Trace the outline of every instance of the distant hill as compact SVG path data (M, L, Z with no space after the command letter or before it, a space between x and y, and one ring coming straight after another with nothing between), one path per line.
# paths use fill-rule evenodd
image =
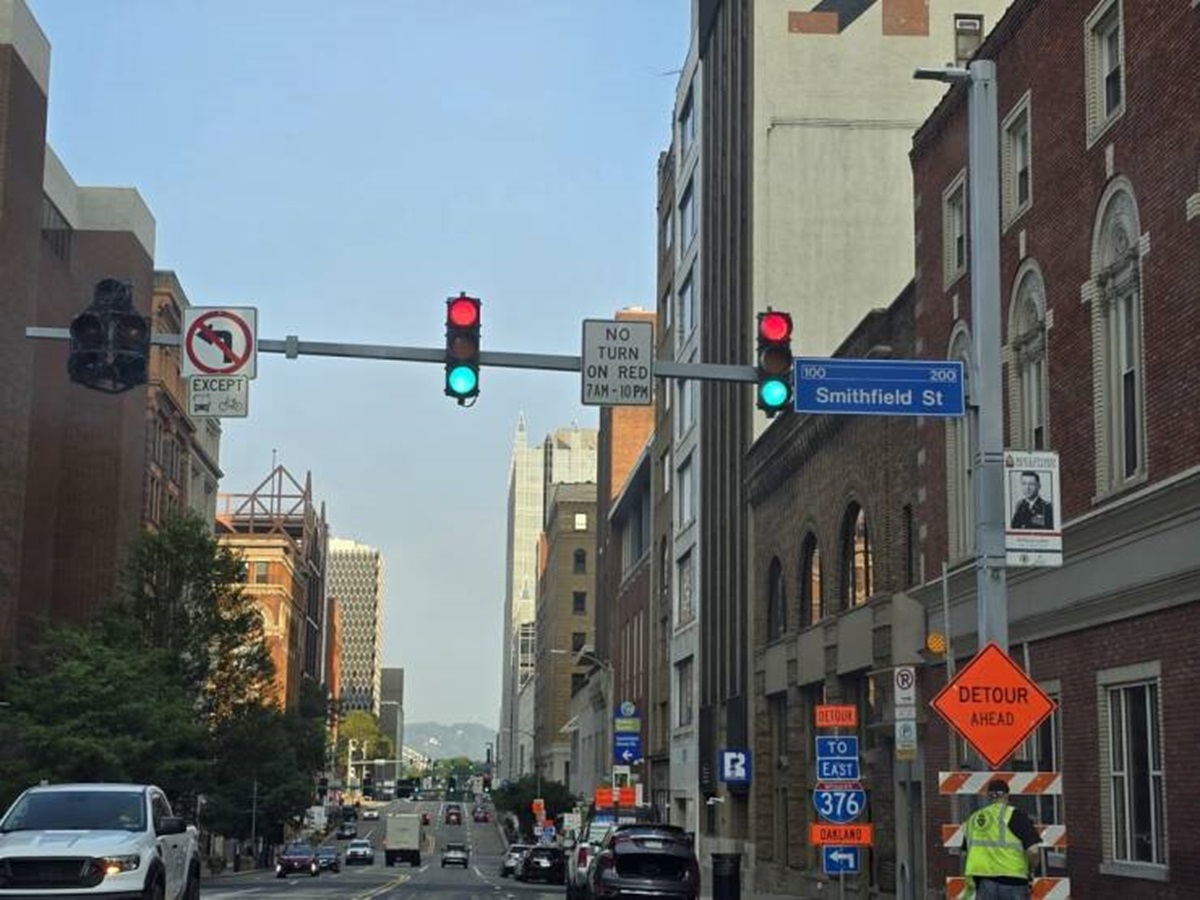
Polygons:
M465 756L474 761L486 760L487 747L496 737L496 730L476 723L456 723L448 725L434 722L406 723L404 727L404 742L406 747L417 753L437 759Z

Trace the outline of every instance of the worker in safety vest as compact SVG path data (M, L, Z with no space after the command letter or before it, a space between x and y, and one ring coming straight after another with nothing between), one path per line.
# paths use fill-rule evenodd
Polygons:
M966 874L973 883L976 900L1026 900L1029 896L1030 873L1038 858L1039 835L1027 815L1009 804L1009 787L1003 779L993 779L987 786L988 805L971 814L965 829L967 845Z

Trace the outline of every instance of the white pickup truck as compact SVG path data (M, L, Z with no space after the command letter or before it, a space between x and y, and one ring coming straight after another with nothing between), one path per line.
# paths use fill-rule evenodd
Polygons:
M163 791L155 786L123 784L66 784L31 787L21 794L0 821L0 898L75 900L98 897L108 900L198 900L201 871L196 829L174 815Z

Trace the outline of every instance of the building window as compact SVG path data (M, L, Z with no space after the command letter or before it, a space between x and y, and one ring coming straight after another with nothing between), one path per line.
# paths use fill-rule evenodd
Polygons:
M1085 53L1087 125L1089 147L1123 114L1125 105L1123 51L1124 47L1122 9L1120 0L1103 0L1086 19L1084 41Z
M692 523L695 517L695 494L694 475L691 455L680 466L678 473L676 494L677 500L676 518L677 530L682 530Z
M1031 164L1031 134L1030 93L1026 93L1006 118L1002 126L1001 161L1003 220L1007 227L1030 207L1032 199Z
M1017 274L1016 288L1009 315L1009 367L1010 432L1012 446L1025 449L1042 450L1048 447L1047 423L1048 391L1046 354L1047 348L1045 288L1040 270L1036 263L1028 260Z
M685 189L679 204L680 216L681 240L682 251L686 252L690 247L696 233L697 225L693 184L690 180Z
M667 538L663 537L660 541L660 546L658 570L660 580L659 593L660 610L664 616L669 615L671 582L670 573L670 551Z
M671 476L672 460L670 449L664 451L660 458L661 484L661 493L665 495L670 494L672 480Z
M1105 862L1163 865L1167 863L1165 778L1162 748L1159 663L1152 663L1097 672L1103 786L1103 833L1111 838L1104 843Z
M801 613L803 626L811 626L820 621L824 614L820 553L816 536L810 533L805 539L803 544L800 588L801 592Z
M66 218L52 201L44 194L41 212L41 236L55 255L64 262L69 261L71 251L73 230Z
M767 640L773 641L783 636L786 631L786 593L783 569L782 565L778 557L774 557L771 561L768 572L768 584L766 618Z
M576 672L571 674L571 693L573 696L585 688L587 678L585 674Z
M571 646L572 652L579 652L586 646L586 632L572 632Z
M1100 495L1142 480L1146 474L1144 397L1143 308L1138 212L1127 182L1120 180L1110 186L1094 238L1091 300L1093 307L1093 362L1098 401L1095 405L1097 444L1097 484Z
M669 212L660 219L660 244L664 253L669 253L673 245L673 227L674 219L671 213Z
M581 549L576 549L573 554L573 572L576 574L585 574L587 570L587 555L585 550Z
M873 588L873 560L865 511L856 503L850 503L843 522L842 556L843 572L843 603L846 608L864 604L871 595Z
M971 554L975 545L974 522L973 475L974 461L974 434L971 415L945 420L948 530L950 557L955 561ZM965 387L968 398L970 397L970 374L972 370L969 333L960 322L951 341L948 359L962 361L967 374Z
M677 626L681 626L695 620L694 575L694 561L692 552L688 551L676 563L677 575L676 581L678 588Z
M689 657L676 665L677 703L678 714L677 727L686 727L692 725L694 716L693 660Z
M686 159L695 142L695 128L693 92L689 90L679 116L679 123L681 154L681 159Z
M679 310L676 343L681 346L691 335L695 326L695 297L693 271L689 270L682 283L678 293Z
M966 185L966 175L965 170L958 174L946 189L943 195L943 242L944 258L943 263L944 287L949 289L967 270Z
M587 605L586 602L586 592L582 591L573 591L573 614L585 614Z
M258 560L255 564L254 583L259 584L264 584L268 582L269 576L269 566L268 562Z
M576 513L574 516L574 531L587 531L588 527L588 517L586 513Z
M1063 772L1062 737L1062 712L1058 686L1041 685L1043 689L1057 704L1050 716L1042 723L1018 753L1018 758L1024 762L1031 771ZM1043 794L1013 798L1014 804L1019 806L1040 824L1065 824L1062 795Z

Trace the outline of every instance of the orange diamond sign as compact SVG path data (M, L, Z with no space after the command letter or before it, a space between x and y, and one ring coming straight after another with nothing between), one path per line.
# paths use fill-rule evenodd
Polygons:
M931 705L959 735L967 741L993 769L997 769L1055 709L1055 703L996 643L988 643L932 701Z

